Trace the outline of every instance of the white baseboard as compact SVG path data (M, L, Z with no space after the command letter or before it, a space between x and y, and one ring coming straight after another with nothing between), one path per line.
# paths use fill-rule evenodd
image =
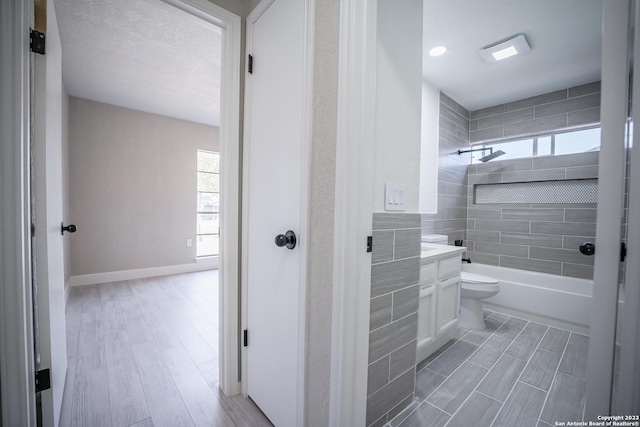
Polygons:
M218 257L208 259L188 264L175 265L138 269L118 271L90 274L71 276L66 290L67 298L70 286L80 286L111 282L143 278L209 270L218 269Z

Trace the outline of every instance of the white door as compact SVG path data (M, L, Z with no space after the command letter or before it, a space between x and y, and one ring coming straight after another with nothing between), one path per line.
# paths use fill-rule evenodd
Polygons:
M63 220L62 199L62 91L61 48L52 0L47 0L47 13L46 55L33 54L34 89L32 102L34 103L33 152L32 198L34 202L35 237L34 241L37 291L39 341L40 369L51 369L51 389L41 392L43 426L57 426L62 402L67 366L63 256L63 237L61 233L61 224Z
M248 333L246 387L247 393L277 427L301 425L302 410L304 338L304 238L304 205L307 177L307 164L303 159L305 155L305 46L305 2L298 0L276 0L261 3L248 20L248 53L252 55L252 74L247 73L247 125L245 152L245 232L247 288L247 325ZM294 249L276 246L275 237L292 230L298 239Z

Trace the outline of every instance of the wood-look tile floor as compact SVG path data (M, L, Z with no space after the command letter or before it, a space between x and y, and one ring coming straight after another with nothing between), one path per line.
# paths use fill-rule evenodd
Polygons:
M485 312L487 328L481 332L458 328L454 338L417 366L415 401L388 424L394 427L440 426L445 427L549 427L560 421L582 421L584 414L586 383L586 359L589 337L498 313Z
M272 426L252 401L241 396L226 397L218 387L218 270L209 271L72 288L66 310L68 365L60 426L84 427L217 426Z

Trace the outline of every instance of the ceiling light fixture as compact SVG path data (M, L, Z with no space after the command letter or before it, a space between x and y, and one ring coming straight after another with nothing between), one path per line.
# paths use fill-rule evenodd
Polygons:
M438 46L431 48L428 53L430 54L428 55L435 57L440 56L446 53L448 50L446 46Z
M494 63L513 56L527 52L531 49L524 36L521 34L511 38L491 45L484 48L479 51L480 56L487 62Z

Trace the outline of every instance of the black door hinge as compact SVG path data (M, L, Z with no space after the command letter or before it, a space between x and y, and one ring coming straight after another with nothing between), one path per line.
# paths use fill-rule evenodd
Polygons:
M248 57L248 73L252 74L253 70L253 58L251 54L249 54Z
M243 332L243 346L246 347L248 346L248 332L246 328Z
M45 55L45 37L44 33L31 29L30 34L30 47L31 51L35 53Z
M627 253L626 243L624 242L621 243L620 262L624 262L626 257Z
M367 247L366 252L368 253L372 252L372 244L373 246L372 236L367 236Z
M51 385L51 380L50 369L43 369L45 370L36 371L35 378L35 385L36 393L46 390L50 389Z

